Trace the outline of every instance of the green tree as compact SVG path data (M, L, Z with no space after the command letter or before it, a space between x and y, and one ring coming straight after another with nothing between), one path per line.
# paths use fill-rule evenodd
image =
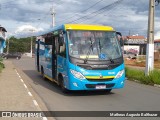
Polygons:
M31 37L26 38L22 38L18 39L14 37L11 37L10 39L6 41L6 46L7 46L4 51L5 52L7 52L8 42L9 44L9 50L10 54L12 52L22 52L20 53L30 52L31 41ZM32 38L33 42L33 48L32 48L34 51L35 42L36 38L34 37Z

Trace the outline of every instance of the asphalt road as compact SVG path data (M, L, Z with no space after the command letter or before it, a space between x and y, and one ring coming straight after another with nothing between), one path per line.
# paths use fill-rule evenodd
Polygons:
M13 62L17 68L21 69L30 79L27 79L27 81L33 89L40 97L45 104L46 106L49 111L160 111L160 88L158 88L137 83L129 81L126 81L126 83L125 88L116 90L114 90L109 94L104 93L106 92L83 92L85 91L78 92L74 92L67 94L63 94L58 86L52 82L43 80L41 76L35 69L35 65L34 58L23 57L19 60L13 60ZM153 118L149 117L139 118L111 118L103 117L89 118L91 117L84 118L86 117L80 118L72 118L56 117L57 120L111 120L129 120L127 119L136 120L149 120L153 119L154 120L159 120L160 118Z

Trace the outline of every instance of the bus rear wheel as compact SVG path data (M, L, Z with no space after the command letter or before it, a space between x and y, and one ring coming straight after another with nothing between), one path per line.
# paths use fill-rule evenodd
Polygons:
M46 80L44 73L43 67L41 67L41 74L43 79Z

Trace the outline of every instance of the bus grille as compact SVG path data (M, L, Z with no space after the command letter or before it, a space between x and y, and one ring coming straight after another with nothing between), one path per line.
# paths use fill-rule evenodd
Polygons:
M102 82L111 81L115 78L111 78L107 79L108 78L104 79L87 79L88 81L93 82Z

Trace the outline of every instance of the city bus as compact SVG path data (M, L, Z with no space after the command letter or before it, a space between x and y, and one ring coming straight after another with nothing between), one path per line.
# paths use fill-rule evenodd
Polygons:
M103 90L109 93L113 89L123 88L125 83L125 70L121 42L118 38L122 38L121 33L115 31L113 27L100 25L76 24L65 24L58 27L53 28L45 32L40 34L36 39L35 58L36 68L39 73L41 73L42 77L50 80L58 84L61 88L63 92L71 91L84 90Z

